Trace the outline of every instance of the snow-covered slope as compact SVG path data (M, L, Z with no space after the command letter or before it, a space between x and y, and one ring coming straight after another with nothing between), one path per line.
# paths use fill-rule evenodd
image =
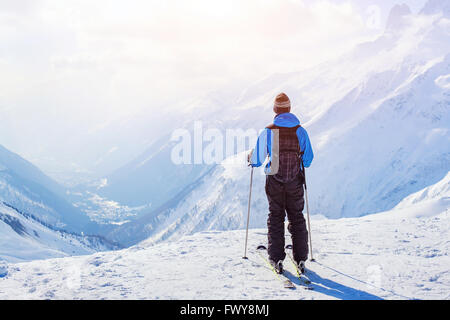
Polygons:
M141 218L122 225L107 236L125 245L131 245L150 237L152 242L177 239L184 235L206 230L231 230L245 227L245 214L247 206L249 186L250 170L235 159L243 157L239 155L225 160L222 164L215 167L195 183L187 188L183 194L179 194L170 202ZM254 177L254 187L253 194L251 227L264 227L267 216L267 201L264 191L264 181L265 177L262 170L256 170Z
M153 214L121 226L108 236L126 245L130 245L149 238L146 243L158 243L162 241L179 239L184 235L206 230L232 230L245 228L248 196L250 180L250 169L240 164L238 160L243 155L239 155L234 158L229 158L220 165L212 169L210 173L202 178L183 195L177 195L177 202L167 204L167 207L156 210ZM425 188L409 196L403 200L391 211L385 214L402 215L405 211L412 215L428 213L432 215L443 212L450 207L449 186L450 172L443 179L434 185ZM253 185L250 227L261 228L266 226L268 210L268 204L264 189L265 176L262 169L255 169Z
M89 234L98 227L83 213L66 200L63 188L49 178L33 165L19 156L0 146L0 258L9 261L24 261L72 255L88 254L99 251L117 249L119 246L99 236L86 236L81 233Z
M418 217L424 217L433 216L446 211L450 210L450 171L442 180L435 184L411 195L402 200L393 210L383 214L393 214L397 217L407 218ZM378 217L383 216L380 213Z
M448 210L430 217L425 211L422 218L400 216L390 212L358 218L347 218L336 220L312 220L314 254L316 262L307 262L308 276L312 281L313 291L303 290L296 278L292 265L286 260L287 275L297 286L295 290L283 289L281 284L254 250L256 246L267 241L264 229L250 229L248 260L242 260L245 231L203 232L176 241L163 243L153 246L145 242L124 250L79 257L72 257L6 265L0 281L0 299L449 299L450 272L449 243L450 214Z
M91 254L95 252L119 249L118 245L114 244L99 236L92 236L70 233L47 224L31 214L23 212L5 203L0 203L0 260L11 262L15 262L78 255Z
M0 146L0 171L10 170L27 178L28 180L41 185L47 189L59 195L64 194L64 189L54 181L45 175L45 174L32 164L18 155L10 151L1 145Z
M172 149L176 143L170 141L170 134L160 139L148 150L135 159L106 178L107 184L96 192L103 196L113 199L123 204L134 206L150 205L156 208L173 197L171 196L181 191L185 186L194 181L208 170L208 166L176 165L171 162L171 153Z
M450 171L441 181L416 193L412 194L399 203L395 208L398 209L406 208L420 202L441 201L450 201Z
M36 167L16 154L0 146L0 201L3 201L21 210L31 213L43 221L56 227L79 232L83 231L87 232L94 227L89 218L83 213L66 200L64 189L55 182L49 178Z
M180 111L170 115L172 125L160 130L160 136L151 136L155 141L139 156L105 177L107 182L105 186L95 192L104 197L115 200L124 205L133 206L151 205L153 209L159 207L200 177L211 168L207 165L176 165L171 160L172 149L177 142L171 140L172 131L179 128L186 128L192 132L194 120L209 119L213 122L211 115L220 110L227 110L229 105L222 99L217 98L217 94L208 94L203 97L188 102L180 106ZM148 126L154 126L150 122Z

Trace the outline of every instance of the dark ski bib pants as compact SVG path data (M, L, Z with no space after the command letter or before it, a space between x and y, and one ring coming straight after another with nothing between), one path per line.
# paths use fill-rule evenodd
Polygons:
M293 257L296 262L302 261L306 261L308 256L308 232L306 226L306 222L303 215L304 203L304 191L303 187L304 181L303 174L300 167L300 151L299 144L296 132L299 126L292 128L285 128L272 125L267 127L273 130L278 128L279 158L279 167L276 175L267 175L265 189L269 204L269 214L267 222L268 228L268 252L270 259L276 262L285 259L285 219L287 214L288 222L288 230L291 235L293 250Z

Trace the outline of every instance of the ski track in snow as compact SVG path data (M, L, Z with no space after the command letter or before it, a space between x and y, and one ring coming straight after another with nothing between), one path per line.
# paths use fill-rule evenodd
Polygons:
M98 253L91 255L9 264L6 276L0 277L0 299L244 299L449 299L450 278L449 265L449 210L432 217L418 218L393 217L386 215L373 215L360 218L351 218L336 220L313 220L313 237L314 255L317 261L307 263L308 275L313 282L314 291L304 290L296 278L294 269L288 258L284 261L288 277L297 285L295 290L284 289L255 251L257 245L266 243L266 229L251 229L249 236L249 260L242 260L245 231L208 231L185 237L177 241L148 246L143 243L124 250ZM289 235L286 231L286 240L289 244Z

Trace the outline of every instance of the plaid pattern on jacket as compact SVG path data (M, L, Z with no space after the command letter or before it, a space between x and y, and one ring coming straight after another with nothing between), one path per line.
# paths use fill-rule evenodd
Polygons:
M278 161L278 169L273 177L280 182L285 183L289 182L298 177L300 169L300 150L298 138L296 133L300 125L291 128L285 127L279 127L275 125L271 125L266 128L273 130L274 135L272 161L272 166L276 166L276 161Z

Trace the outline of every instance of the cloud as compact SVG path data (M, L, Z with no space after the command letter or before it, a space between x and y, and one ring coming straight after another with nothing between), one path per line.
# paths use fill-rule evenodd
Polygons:
M322 61L349 48L365 36L367 31L361 18L350 3L335 4L327 1L309 2L297 0L251 0L243 1L193 0L188 2L178 0L128 1L126 5L121 1L19 1L14 6L9 5L10 19L7 25L0 24L0 65L5 66L8 76L3 79L6 86L3 93L14 103L16 96L24 93L53 95L52 100L60 101L68 110L75 102L81 104L76 108L103 108L106 104L110 110L121 111L126 102L128 109L140 108L144 105L164 101L164 96L176 94L181 98L215 89L238 78L242 82L255 79L274 72L294 71ZM82 105L77 97L83 97L87 100ZM140 102L128 103L133 97Z
M11 13L23 15L26 14L33 12L36 8L38 6L39 0L17 0L13 1L5 0L0 0L0 12L5 13Z

